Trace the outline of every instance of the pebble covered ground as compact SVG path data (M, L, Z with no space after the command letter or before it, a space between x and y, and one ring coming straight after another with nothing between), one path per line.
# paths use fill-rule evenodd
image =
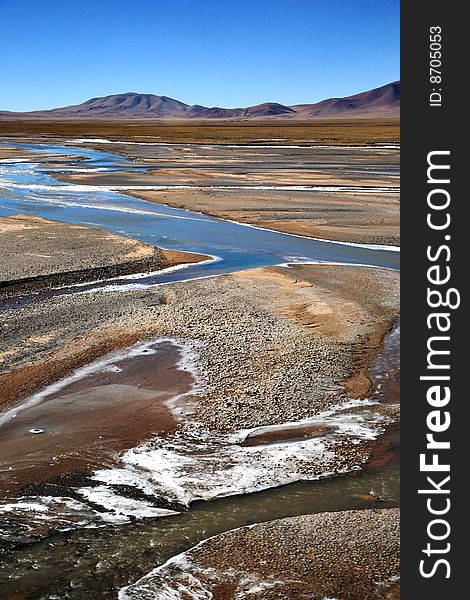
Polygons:
M227 600L237 598L252 598L256 600L283 600L297 598L316 600L330 599L345 600L373 600L399 598L399 509L383 509L314 514L271 521L230 531L204 541L182 555L177 556L121 592L120 600L162 600L166 598L211 598L215 600Z
M112 234L99 228L87 227L59 222L28 215L14 215L0 219L0 279L2 283L28 278L101 268L107 268L111 271L113 267L122 266L133 261L139 264L153 263L155 270L164 264L164 259L158 248L125 237Z
M280 286L275 282L267 286L265 279L233 275L156 287L134 292L80 294L54 298L18 309L4 311L1 315L3 333L0 350L3 354L4 394L17 398L78 367L105 352L155 335L170 336L194 342L198 370L207 392L195 399L197 417L208 429L223 432L269 424L275 424L315 415L347 395L342 382L352 377L362 357L358 352L365 341L374 331L388 329L398 312L398 273L384 270L347 267L322 267L316 275L315 287L320 290L330 268L335 269L338 277L369 279L369 299L356 298L354 307L361 306L361 318L344 324L342 335L327 335L322 332L323 326L307 327L282 307L286 292L276 292L286 284L294 284L296 276L285 269ZM326 300L336 307L336 319L341 327L343 297L322 298L322 308ZM380 352L380 344L374 350Z

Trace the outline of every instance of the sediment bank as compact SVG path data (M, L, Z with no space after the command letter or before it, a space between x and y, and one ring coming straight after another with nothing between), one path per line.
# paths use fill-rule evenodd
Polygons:
M303 267L302 277L289 268L261 269L210 279L173 284L141 291L113 293L101 292L53 298L37 304L3 312L4 334L2 341L4 404L14 402L107 352L130 345L135 341L159 335L203 342L203 350L198 353L198 366L209 391L199 402L198 416L208 427L223 431L279 423L306 417L333 404L349 392L341 382L350 381L358 369L369 366L373 356L381 351L380 340L398 314L398 272L370 268L312 265ZM349 282L350 290L328 291L327 283L332 277L343 278ZM365 353L360 350L365 341L378 334L377 342ZM362 293L366 281L369 293Z
M154 246L136 241L132 239L112 234L96 227L87 227L54 221L28 215L15 215L0 218L0 298L27 294L56 287L71 285L139 273L152 272L186 262L198 262L209 257L201 255L183 252L163 251Z
M308 597L313 599L336 598L343 600L373 600L399 598L399 509L349 511L300 516L263 523L227 532L202 542L192 549L171 559L134 584L120 591L119 600L147 600L170 597L179 597L183 588L189 596L222 600L248 596L261 600L267 600Z

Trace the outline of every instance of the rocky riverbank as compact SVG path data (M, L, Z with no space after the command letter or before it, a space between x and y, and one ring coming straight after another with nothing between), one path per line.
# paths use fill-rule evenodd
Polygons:
M57 297L3 312L3 371L0 375L3 405L7 407L105 354L144 339L172 338L192 348L193 371L200 384L197 394L185 394L191 414L183 418L176 433L150 441L113 459L107 458L97 476L88 470L72 477L76 463L66 455L49 470L42 468L40 485L26 486L29 496L53 489L62 495L76 497L77 489L104 486L114 494L116 506L139 491L143 481L154 497L162 497L182 508L195 499L253 491L302 479L311 479L361 468L373 452L373 442L398 415L398 405L376 404L364 406L348 404L348 399L366 397L371 384L368 375L372 360L382 350L381 338L388 331L398 312L398 272L371 268L313 265L300 268L263 268L220 277L154 287L134 292L98 292ZM127 482L124 496L117 500L123 486L114 484L119 480ZM90 388L88 404L99 389ZM349 280L344 290L336 281ZM131 438L135 441L137 432L133 426ZM95 459L87 464L101 467ZM282 440L291 440L283 450ZM121 437L130 439L120 427ZM246 430L253 431L245 442Z
M198 262L207 258L206 256L181 252L163 251L149 244L142 243L132 239L112 234L100 228L87 227L59 222L28 215L15 215L0 218L0 297L23 295L51 288L122 276L137 273L145 273L159 270L185 262Z
M368 367L374 355L380 352L382 338L398 314L398 272L369 268L314 265L302 267L302 272L290 268L261 269L210 279L154 287L143 291L111 293L101 292L52 298L38 304L4 311L2 317L4 334L2 338L3 368L3 403L12 403L107 352L155 335L168 336L200 342L197 352L198 369L206 385L206 393L197 400L197 416L210 430L227 431L305 418L327 408L345 396L363 396L370 384L357 386L357 374ZM332 279L349 282L343 289L328 289ZM365 284L369 293L363 293Z
M186 552L171 559L134 584L120 591L119 600L162 600L166 598L212 598L216 600L226 600L249 597L258 600L281 600L297 598L352 600L381 600L399 598L399 509L384 509L325 513L281 519L238 529L210 538Z

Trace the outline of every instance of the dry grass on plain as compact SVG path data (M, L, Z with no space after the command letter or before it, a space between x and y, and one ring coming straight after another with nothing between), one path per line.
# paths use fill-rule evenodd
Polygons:
M241 144L274 140L273 143L324 144L340 145L386 143L399 143L400 137L399 119L388 119L322 120L306 121L268 120L252 122L206 121L188 121L118 120L111 121L87 120L40 120L26 119L20 120L0 119L0 136L24 135L41 136L76 137L88 136L109 138L115 140L152 141L168 142L226 144L236 143Z

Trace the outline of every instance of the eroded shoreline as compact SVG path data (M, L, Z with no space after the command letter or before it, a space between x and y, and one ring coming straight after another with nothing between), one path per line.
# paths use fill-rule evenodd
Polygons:
M63 223L29 215L14 215L0 218L0 299L13 296L23 296L45 290L134 274L157 271L178 265L206 260L207 256L193 253L165 250L127 238L111 234L101 229Z
M119 600L152 600L178 596L182 589L193 598L211 598L218 600L249 596L260 599L311 597L316 598L345 598L351 600L399 598L399 511L395 509L379 510L347 511L295 517L268 522L238 529L207 539L188 551L171 559L119 593ZM296 557L289 561L286 557Z

